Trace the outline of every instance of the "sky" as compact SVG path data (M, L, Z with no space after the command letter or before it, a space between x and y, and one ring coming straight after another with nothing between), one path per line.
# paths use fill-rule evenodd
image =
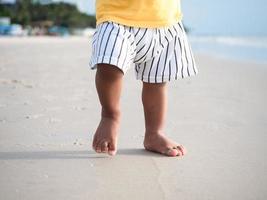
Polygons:
M88 14L95 14L95 0L52 0L55 1L62 1L76 4L80 11L84 12Z
M266 0L230 0L226 1L218 0L187 0L182 2L182 8L184 15L184 23L187 24L191 28L193 33L208 35L206 34L217 35L224 35L237 36L235 35L249 36L253 35L260 36L267 36L267 4Z

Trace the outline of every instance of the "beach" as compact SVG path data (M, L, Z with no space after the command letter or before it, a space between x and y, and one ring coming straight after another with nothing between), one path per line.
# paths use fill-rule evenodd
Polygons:
M167 135L187 148L188 153L183 157L167 157L143 150L144 122L141 97L142 82L135 80L134 69L129 70L125 75L123 93L121 98L122 120L118 143L118 153L115 157L95 153L91 146L93 135L100 118L100 108L94 82L95 71L91 71L88 64L91 52L90 45L90 38L80 37L59 38L55 37L0 38L0 198L5 200L24 199L30 200L41 199L66 199L113 200L117 199L204 200L210 199L263 200L267 199L267 148L266 144L267 138L267 64L261 64L251 61L235 61L205 54L194 54L199 70L199 75L169 83L169 107L166 128Z

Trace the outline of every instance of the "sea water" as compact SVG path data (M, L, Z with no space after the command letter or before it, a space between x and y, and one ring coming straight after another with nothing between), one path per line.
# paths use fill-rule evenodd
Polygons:
M189 30L188 34L194 51L199 52L204 52L217 55L223 57L234 59L250 60L258 62L267 62L267 0L235 0L231 1L211 0L191 0L189 1L182 1L183 22L185 26Z
M193 51L197 53L204 53L212 55L219 57L226 58L234 60L249 61L267 64L267 37L240 37L234 36L236 37L216 36L189 36L189 40L191 44Z

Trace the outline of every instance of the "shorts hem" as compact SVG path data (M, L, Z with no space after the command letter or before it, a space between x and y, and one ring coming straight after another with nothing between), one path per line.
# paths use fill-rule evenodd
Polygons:
M160 76L156 77L156 78L152 76L148 77L141 77L139 76L135 78L138 80L140 80L147 83L161 83L168 82L172 81L186 78L195 76L199 73L197 71L196 73L188 75L189 74L187 74L183 76L180 75L176 76L166 76L162 77Z
M119 62L121 61L119 59L115 57L103 56L98 56L97 58L90 62L90 68L93 70L97 68L97 64L108 64L116 67L122 71L123 73L124 74L125 74L127 70L125 66L124 68Z

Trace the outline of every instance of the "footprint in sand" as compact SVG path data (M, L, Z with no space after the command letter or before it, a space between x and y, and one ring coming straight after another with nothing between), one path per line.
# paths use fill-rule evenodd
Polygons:
M28 88L33 88L34 86L34 85L24 80L10 79L0 79L0 84L13 85L16 87L16 85L20 85L25 87Z
M43 114L36 114L34 115L28 115L27 114L26 119L37 119L44 116Z
M74 143L72 144L75 145L84 145L86 143L81 140L83 139L76 139Z
M62 122L62 120L58 118L49 118L48 122L51 123L57 123Z
M86 107L74 106L73 109L76 110L83 111L81 110L86 110L88 108Z
M22 103L24 104L22 105L27 106L32 104L33 103L26 101Z

